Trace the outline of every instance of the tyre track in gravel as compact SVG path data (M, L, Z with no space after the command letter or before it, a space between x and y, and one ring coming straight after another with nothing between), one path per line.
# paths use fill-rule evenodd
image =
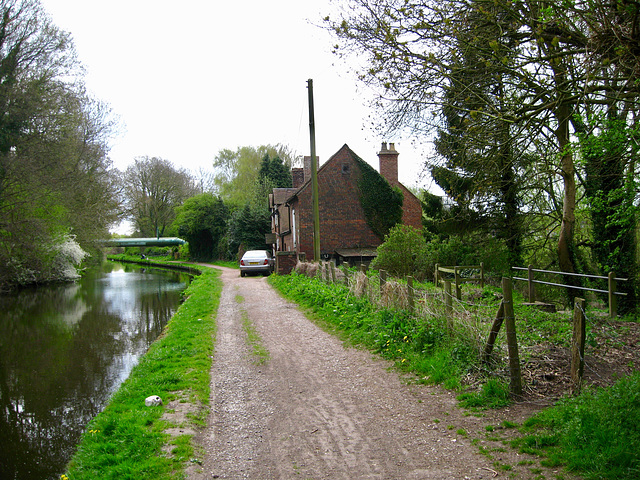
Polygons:
M207 426L194 440L202 449L202 465L188 469L189 479L346 479L485 479L497 477L490 460L446 424L463 425L477 424L479 420L463 416L452 395L437 387L410 385L389 369L390 364L374 357L368 352L344 346L341 341L323 331L305 317L293 304L282 299L261 276L240 278L237 270L222 268L223 289L217 317L218 329L212 373L211 411ZM266 363L258 365L250 352L242 325L243 314L252 322L270 356Z

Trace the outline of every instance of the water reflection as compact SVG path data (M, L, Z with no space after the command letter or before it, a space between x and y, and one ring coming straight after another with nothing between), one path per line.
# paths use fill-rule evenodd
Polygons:
M57 479L71 456L85 425L103 408L110 395L115 391L150 345L155 340L177 308L189 277L183 274L143 269L130 265L108 264L105 271L90 272L78 283L27 289L7 295L0 295L0 479Z

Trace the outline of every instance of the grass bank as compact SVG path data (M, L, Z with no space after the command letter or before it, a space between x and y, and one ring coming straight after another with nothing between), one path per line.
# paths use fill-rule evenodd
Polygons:
M215 319L221 291L220 271L211 268L198 267L202 274L195 277L184 293L185 299L160 336L111 399L107 407L90 422L75 454L68 466L68 471L62 478L71 480L124 479L181 479L185 467L194 457L191 435L170 436L166 431L172 427L200 425L205 422L210 395L210 375L215 337ZM169 413L167 404L173 401L197 406L182 421L191 425L176 425L164 414ZM145 399L152 395L161 396L164 406L145 407ZM119 256L113 259L123 261L141 258ZM148 261L150 265L161 261Z
M328 284L314 278L293 274L289 276L270 276L269 281L282 295L303 307L325 328L353 344L363 346L394 362L401 371L415 373L418 381L437 383L458 391L461 405L470 408L496 408L510 404L508 384L494 371L483 371L479 343L464 330L451 333L444 317L417 318L408 311L375 308L367 299L356 297L344 284ZM586 389L580 396L566 399L519 426L520 436L510 444L523 452L541 456L543 466L562 466L589 479L619 479L640 478L640 373L636 373L605 389ZM519 343L523 346L523 357L529 355L527 349L542 343L564 347L570 342L571 314L550 314L539 311L519 308L516 312ZM481 389L467 390L465 378L482 376L484 372L486 381ZM485 289L486 297L490 297L491 289ZM596 341L588 334L589 341Z

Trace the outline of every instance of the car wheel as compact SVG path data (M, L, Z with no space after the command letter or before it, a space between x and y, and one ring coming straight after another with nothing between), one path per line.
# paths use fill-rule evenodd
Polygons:
M245 272L241 271L240 274L241 277L244 277L245 276Z

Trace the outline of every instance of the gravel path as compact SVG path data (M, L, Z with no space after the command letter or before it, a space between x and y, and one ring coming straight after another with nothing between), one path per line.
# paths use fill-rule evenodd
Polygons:
M344 346L341 341L323 331L305 317L295 305L282 299L261 276L240 278L238 270L223 268L222 280L224 284L218 315L218 331L212 375L211 413L207 425L195 438L205 454L202 465L189 469L189 480L220 479L440 479L536 478L528 468L520 467L502 472L496 465L502 463L515 467L520 459L514 451L482 456L470 439L486 437L485 426L500 419L472 416L457 408L454 395L437 387L408 384L385 362L364 351ZM243 325L248 320L261 338L261 344L270 354L262 365L251 352Z

